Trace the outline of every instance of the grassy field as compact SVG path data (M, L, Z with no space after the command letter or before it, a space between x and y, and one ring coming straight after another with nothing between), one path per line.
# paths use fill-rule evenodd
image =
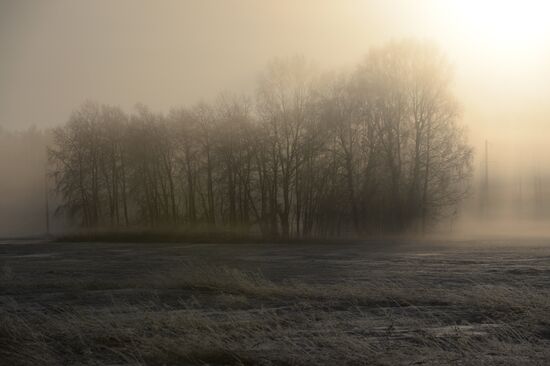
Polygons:
M0 365L316 365L546 365L550 363L550 240L444 242L373 241L364 243L271 245L267 244L97 243L47 243L25 241L0 243Z

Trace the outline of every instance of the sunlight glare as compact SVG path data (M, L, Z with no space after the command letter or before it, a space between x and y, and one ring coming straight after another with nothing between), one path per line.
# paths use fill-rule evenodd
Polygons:
M545 1L529 0L520 1L516 0L465 0L459 1L451 0L448 10L450 16L455 18L456 26L460 28L459 32L470 41L474 41L484 47L488 47L491 51L509 56L516 56L519 52L525 57L530 57L540 49L549 38L550 28L547 20L550 13L550 2Z

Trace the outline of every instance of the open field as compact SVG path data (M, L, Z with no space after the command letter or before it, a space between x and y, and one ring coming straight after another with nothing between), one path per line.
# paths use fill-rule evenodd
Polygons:
M4 242L0 246L0 365L184 365L188 364L235 365L364 365L547 365L550 361L550 240L526 240L445 242L377 241L336 245L294 244L290 245L145 243L141 244Z

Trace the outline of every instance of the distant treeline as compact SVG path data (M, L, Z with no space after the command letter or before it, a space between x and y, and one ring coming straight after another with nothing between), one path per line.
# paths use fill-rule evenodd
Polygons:
M58 208L87 228L147 227L151 228L174 227L237 228L246 232L258 232L267 237L283 238L317 236L359 235L367 233L424 229L439 218L456 213L457 204L465 197L471 172L472 149L466 143L459 121L459 108L450 90L451 73L445 57L433 45L406 40L373 49L352 72L320 75L302 57L272 61L259 79L254 99L224 94L211 104L201 103L191 108L172 109L168 114L154 113L141 104L129 115L117 107L87 102L74 112L67 123L54 131L54 143L50 151L51 174L64 203Z
M34 127L23 130L15 131L4 129L0 125L0 238L25 235L30 236L45 233L45 198L46 148L49 142L49 134Z

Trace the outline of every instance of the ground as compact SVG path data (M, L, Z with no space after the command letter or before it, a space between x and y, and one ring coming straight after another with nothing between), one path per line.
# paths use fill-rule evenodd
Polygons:
M431 240L377 240L349 243L311 244L65 243L30 241L0 241L0 365L7 365L313 365L547 365L550 361L550 239L514 240L457 241Z

